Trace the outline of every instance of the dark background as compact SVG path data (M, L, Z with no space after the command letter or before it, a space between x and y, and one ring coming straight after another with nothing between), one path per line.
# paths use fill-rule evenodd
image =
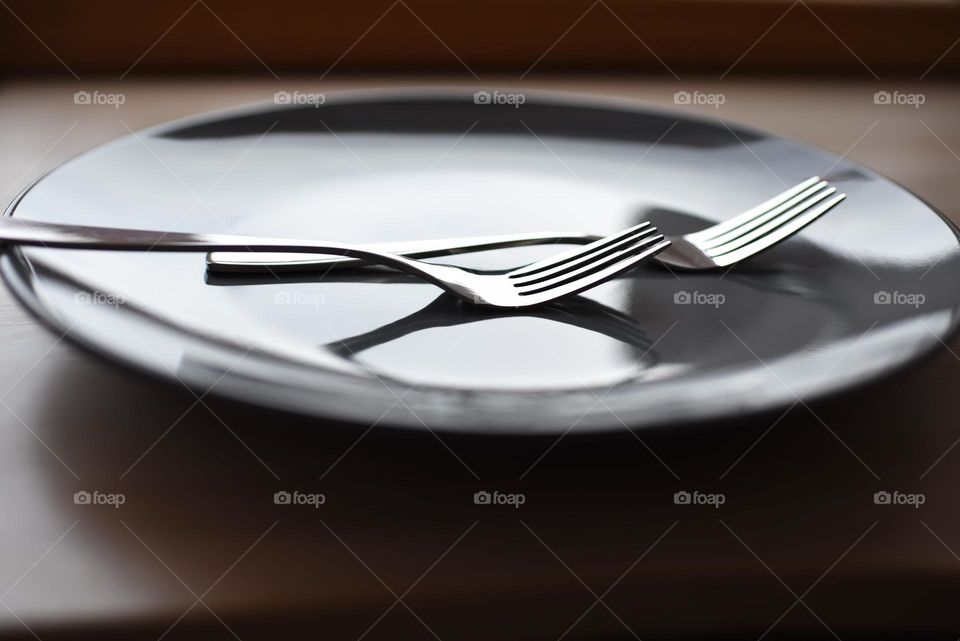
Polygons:
M958 2L937 0L753 1L699 0L489 0L469 2L448 0L355 0L350 2L189 0L174 2L132 2L124 0L4 0L0 21L0 64L7 75L63 74L65 65L79 75L120 76L136 64L134 77L155 74L203 73L311 73L335 68L338 73L431 72L522 73L540 57L536 73L574 71L667 74L664 63L677 74L725 72L737 59L736 74L863 74L921 76L942 56L931 77L955 77L960 67L960 49L947 50L955 43L960 15Z

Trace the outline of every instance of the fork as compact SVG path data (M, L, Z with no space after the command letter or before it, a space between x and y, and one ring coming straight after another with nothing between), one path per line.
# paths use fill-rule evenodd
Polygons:
M785 240L822 216L842 201L846 194L836 194L837 189L815 175L749 210L726 221L697 232L680 236L666 236L673 244L655 256L656 260L668 266L689 270L712 270L727 267L752 257ZM427 258L509 247L558 243L581 244L596 241L598 236L575 232L545 232L367 245L369 247L417 258ZM218 272L303 271L327 268L356 267L363 262L351 258L288 254L284 253L262 254L258 252L213 252L207 256L208 269Z
M93 227L38 222L0 216L0 243L81 249L154 251L249 250L306 252L359 258L365 262L388 266L418 276L471 303L499 307L518 308L546 304L562 297L578 293L613 278L668 247L670 243L650 224L646 222L582 246L502 274L480 274L456 267L430 264L364 246L320 241Z

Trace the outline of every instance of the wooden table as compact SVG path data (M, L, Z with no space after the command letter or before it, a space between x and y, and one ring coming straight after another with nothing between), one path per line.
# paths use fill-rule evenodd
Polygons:
M956 638L960 633L960 516L956 510L960 472L956 399L960 389L960 338L921 365L845 397L744 422L675 433L616 433L602 439L500 440L393 432L388 429L336 425L259 410L142 377L72 346L27 315L4 290L0 295L0 605L0 638L205 638L272 639L295 633L329 639L635 638L807 635L845 638L885 634ZM676 90L724 93L722 108L700 107L702 112L793 136L844 154L886 174L960 222L960 89L948 84L890 82L889 90L924 93L922 107L874 105L875 82L790 80L669 83L648 80L567 78L522 85L615 94L671 106ZM12 82L0 92L0 184L4 205L28 182L67 157L138 128L200 111L268 98L279 88L308 90L308 83L210 79L123 83ZM522 492L527 500L521 508L473 505L474 491ZM73 104L74 91L122 92L127 100L120 108ZM721 508L673 505L675 491L723 492ZM873 494L881 490L924 494L922 507L874 505ZM279 490L324 493L323 507L274 505ZM74 504L77 491L123 494L123 506ZM326 84L323 89L402 83L367 78Z

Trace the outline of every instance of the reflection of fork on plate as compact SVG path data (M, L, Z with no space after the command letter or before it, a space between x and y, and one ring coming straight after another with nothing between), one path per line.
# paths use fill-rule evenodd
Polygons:
M617 310L583 297L573 296L549 306L518 310L494 309L463 305L460 301L448 296L440 296L423 308L405 317L368 332L335 341L323 346L343 358L351 359L363 351L423 330L467 324L492 319L512 317L525 317L545 319L577 327L604 335L629 346L636 354L638 361L648 366L656 363L656 354L652 351L653 343L633 318Z
M494 319L517 317L539 318L577 327L606 336L630 347L639 362L649 365L657 364L657 357L653 348L654 344L634 318L616 309L582 296L572 296L547 306L520 309L486 308L463 304L457 297L441 296L413 313L372 330L325 344L320 347L348 360L364 351L423 330L469 324ZM273 276L207 274L207 285L222 287L264 286L277 285L277 280ZM384 271L377 274L365 274L361 281L389 284L415 283L408 275ZM358 275L347 272L329 275L323 282L357 282ZM305 274L291 277L295 280L312 283L316 280Z

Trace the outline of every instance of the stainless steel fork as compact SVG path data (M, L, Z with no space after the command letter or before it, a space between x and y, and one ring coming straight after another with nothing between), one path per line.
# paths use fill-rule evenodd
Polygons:
M666 236L673 244L656 256L656 260L668 266L691 270L711 270L727 267L761 253L793 235L839 204L846 196L818 177L812 177L745 212L726 221L697 232L681 236ZM367 247L417 258L438 257L508 247L544 244L581 244L596 241L597 236L576 232L562 231L374 244ZM299 271L359 266L363 261L340 257L325 257L309 254L242 252L213 252L207 256L208 270L219 272Z
M670 243L649 223L642 223L623 231L503 274L479 274L456 267L431 264L372 249L368 246L297 239L285 239L79 226L39 222L0 216L0 243L79 249L152 251L260 250L274 252L305 252L358 258L365 262L389 266L422 278L472 303L499 307L518 308L544 304L588 289L614 277L668 247Z
M710 270L727 267L763 252L793 235L822 216L846 198L845 194L836 195L837 189L818 177L812 177L765 202L733 218L700 231L676 237L669 237L673 244L657 258L668 266L692 270Z

